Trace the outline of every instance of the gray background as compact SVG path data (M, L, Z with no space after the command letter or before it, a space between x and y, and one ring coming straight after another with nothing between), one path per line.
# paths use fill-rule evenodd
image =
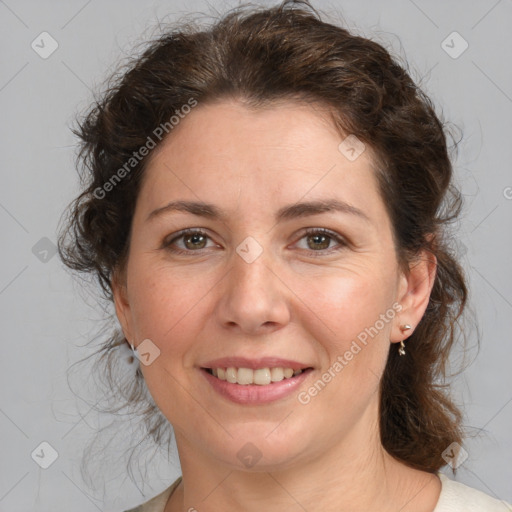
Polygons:
M2 237L0 276L0 308L2 332L2 356L0 415L1 440L0 473L0 511L57 511L123 510L163 490L180 473L177 459L170 466L158 455L137 488L125 475L124 461L107 460L103 489L89 487L82 479L79 466L84 447L101 423L89 406L80 401L70 390L65 375L70 364L90 352L85 345L98 325L103 313L64 270L57 255L52 255L59 216L79 189L73 163L75 141L69 129L75 113L89 105L93 88L102 82L114 64L158 21L171 21L184 12L197 11L209 14L235 6L237 2L171 1L33 1L0 0L0 64L1 152L0 225ZM421 82L445 117L461 128L464 136L456 163L457 180L466 198L465 212L457 232L471 291L471 303L478 316L482 341L480 351L470 350L471 366L455 380L455 396L465 404L466 422L472 435L463 445L469 456L459 469L456 479L507 501L512 501L512 385L510 333L512 328L512 175L511 170L512 68L510 64L512 0L450 1L393 0L379 1L344 0L339 2L315 1L314 6L329 13L341 13L349 28L377 40L407 58L413 78ZM48 31L60 46L45 60L30 45L44 31ZM45 440L59 453L57 459L44 470L30 456ZM455 30L470 46L455 59L444 50L459 52L464 41L453 37L442 43ZM120 439L120 446L129 447L129 439ZM50 455L39 447L40 460ZM470 345L475 345L476 333L470 333Z

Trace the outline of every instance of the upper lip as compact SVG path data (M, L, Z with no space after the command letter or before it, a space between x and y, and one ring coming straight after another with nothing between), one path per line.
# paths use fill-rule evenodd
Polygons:
M292 360L275 357L264 357L255 359L251 359L243 357L226 357L204 362L206 363L199 365L203 368L228 368L230 367L255 369L281 367L282 368L291 368L295 370L310 368L312 365Z

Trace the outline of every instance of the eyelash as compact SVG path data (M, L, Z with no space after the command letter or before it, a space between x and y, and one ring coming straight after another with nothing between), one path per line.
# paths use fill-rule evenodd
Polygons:
M348 246L346 240L336 233L325 228L308 228L299 239L300 240L309 236L321 235L325 236L338 243L339 247L315 251L311 250L306 250L312 257L321 257L321 256L342 250ZM199 235L210 239L209 235L206 232L199 228L189 228L177 233L170 241L164 241L162 248L176 254L188 255L192 253L201 251L201 249L195 250L183 250L172 247L172 244L188 235Z

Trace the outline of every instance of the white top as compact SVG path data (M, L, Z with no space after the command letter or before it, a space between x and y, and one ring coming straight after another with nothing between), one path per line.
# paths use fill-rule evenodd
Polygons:
M480 491L450 479L442 473L437 473L441 481L442 486L440 495L435 508L432 512L512 512L512 506L504 501L498 500ZM179 477L171 486L155 497L141 505L124 512L164 512L164 509L170 495L179 484L182 477Z

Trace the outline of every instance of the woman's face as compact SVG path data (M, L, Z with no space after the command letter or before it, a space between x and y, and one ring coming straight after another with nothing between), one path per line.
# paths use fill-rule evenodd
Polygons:
M378 438L378 389L391 341L401 340L399 324L419 322L424 308L400 310L399 302L408 307L414 294L408 292L408 279L398 271L389 218L377 188L368 148L358 156L359 146L339 146L343 139L320 111L292 102L257 111L229 101L197 106L184 118L151 157L137 201L125 274L115 286L116 309L127 339L140 348L144 378L155 401L174 428L179 449L236 468L283 468L331 451L342 443L359 449L362 441ZM310 369L286 380L289 369ZM222 368L216 377L205 368Z

